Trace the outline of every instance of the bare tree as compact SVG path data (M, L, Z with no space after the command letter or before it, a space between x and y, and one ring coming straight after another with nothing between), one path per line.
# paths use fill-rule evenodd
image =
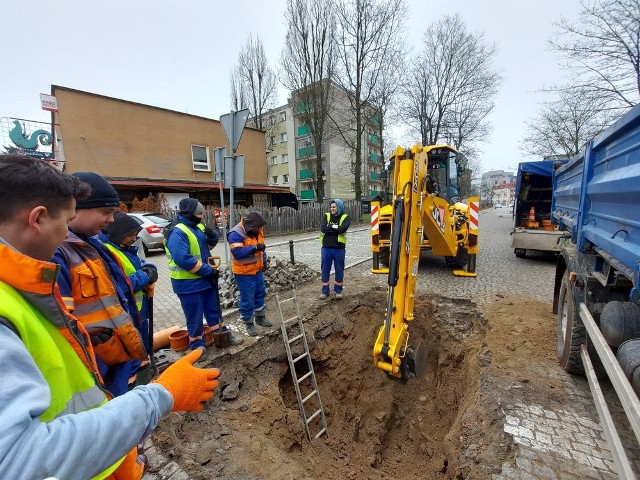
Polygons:
M336 0L337 12L336 38L338 46L340 62L338 81L345 91L350 104L350 111L336 114L334 120L335 127L346 144L355 151L353 166L355 197L360 200L362 194L362 170L363 158L367 153L363 146L363 141L375 107L372 103L375 94L381 91L382 77L392 63L393 55L400 51L400 36L402 23L406 10L405 0Z
M488 130L488 116L494 106L493 100L502 79L491 63L495 54L495 47L487 44L482 33L470 33L459 15L446 16L432 24L424 33L423 48L412 63L407 81L402 87L401 111L408 126L417 132L423 145L431 145L444 141L455 142L457 148L473 152L476 144L483 141Z
M237 67L232 70L230 77L231 103L231 111L237 111L242 110L248 108L246 100L242 86L239 73Z
M238 87L233 88L235 92L239 87L240 93L240 104L246 105L250 111L250 116L254 119L256 128L264 130L264 113L274 106L276 99L276 76L274 71L269 67L262 42L259 38L250 33L239 55L237 66L234 71Z
M297 147L311 148L315 159L312 178L315 185L317 202L322 203L324 198L324 173L322 164L323 146L327 136L326 125L331 102L331 81L334 74L336 51L334 39L331 33L335 24L333 4L329 2L318 2L311 0L288 0L285 15L288 27L285 43L281 58L282 71L280 77L281 82L292 92L294 112L298 115L300 123L309 129L309 145L297 145Z
M544 105L537 118L527 123L527 136L522 140L521 149L527 153L542 158L557 156L573 157L579 153L588 141L605 129L614 119L617 115L616 110L606 109L607 99L601 97L593 96L593 92L572 88L560 92L559 99L548 102Z
M563 55L571 72L572 80L576 86L576 90L588 93L590 97L604 99L613 107L624 110L635 105L640 97L640 0L580 0L582 8L579 21L574 24L563 18L557 25L560 31L550 44Z

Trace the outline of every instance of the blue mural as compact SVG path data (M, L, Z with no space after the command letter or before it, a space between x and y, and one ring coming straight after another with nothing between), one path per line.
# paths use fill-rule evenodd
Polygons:
M36 130L27 136L25 130L18 120L14 120L14 127L9 132L9 137L16 146L29 150L34 150L38 148L39 144L46 146L51 146L53 138L50 132L42 129Z

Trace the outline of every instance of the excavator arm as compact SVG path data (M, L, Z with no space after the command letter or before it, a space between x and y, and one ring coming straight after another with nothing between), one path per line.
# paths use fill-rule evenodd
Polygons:
M374 364L392 378L404 381L419 373L423 352L420 346L416 347L409 342L409 324L414 318L414 304L421 245L428 237L434 254L456 257L462 248L469 256L466 269L459 273L468 276L475 276L475 256L477 252L477 198L469 199L469 204L456 203L450 207L446 199L439 197L433 176L429 172L429 147L416 146L409 150L398 147L394 153L394 193L392 205L392 223L390 245L386 315L384 324L380 327L373 351Z

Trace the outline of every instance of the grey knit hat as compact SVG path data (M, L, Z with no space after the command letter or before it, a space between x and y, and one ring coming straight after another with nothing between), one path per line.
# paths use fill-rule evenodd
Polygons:
M198 200L194 198L185 198L180 201L179 206L179 215L188 216L192 214L196 215L204 212L204 208L202 204Z

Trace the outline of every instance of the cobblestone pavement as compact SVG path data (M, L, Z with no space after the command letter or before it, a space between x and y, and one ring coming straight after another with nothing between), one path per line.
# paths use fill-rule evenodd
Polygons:
M586 380L568 375L559 368L549 375L557 376L566 385L567 403L563 409L551 410L535 403L521 403L503 406L505 417L503 430L512 437L516 447L513 460L502 465L501 473L493 476L493 480L520 479L614 479L618 477L595 410ZM502 295L518 296L552 303L555 256L530 254L524 259L516 258L510 246L511 217L486 209L480 216L480 253L477 259L478 278L454 277L441 258L427 255L421 263L418 285L421 291L442 294L448 297L470 299L479 305L491 303ZM160 277L156 291L156 325L160 328L184 324L184 318L178 301L171 291L164 254L150 256L148 260L158 264ZM267 254L289 259L289 239L294 240L295 259L319 270L319 246L316 233L287 237L267 238ZM358 265L350 275L372 280L366 262L371 260L369 227L364 226L350 231L347 255L347 265ZM165 465L158 473L145 473L144 480L168 479L183 480L190 478L175 463L165 459L147 439L148 454L156 465ZM224 260L224 251L221 245L213 252ZM623 436L623 443L636 442L627 431L627 437ZM630 459L637 462L637 455L630 453ZM255 338L244 344L250 346Z

